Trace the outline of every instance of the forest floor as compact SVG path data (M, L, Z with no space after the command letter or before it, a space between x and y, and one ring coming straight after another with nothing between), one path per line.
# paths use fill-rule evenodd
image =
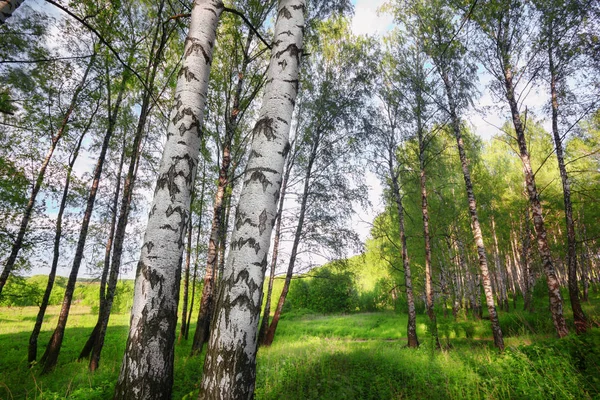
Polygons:
M521 398L532 399L574 399L600 398L600 294L594 292L592 300L583 306L594 326L587 334L578 336L574 334L559 340L554 336L549 315L541 303L539 312L531 314L516 310L500 312L501 324L505 334L506 351L501 355L494 349L488 320L476 321L462 317L455 321L451 315L445 317L439 313L438 330L444 349L435 350L425 315L418 315L417 329L421 345L419 349L405 348L407 316L390 311L386 312L323 316L301 312L283 314L274 344L269 348L261 348L258 353L256 395L257 399L489 399ZM87 362L76 362L77 357L96 320L89 307L73 306L57 368L51 374L41 375L39 365L30 369L27 362L27 344L37 311L36 307L0 308L0 399L111 399L118 373L127 335L128 314L113 315L99 369L96 373L87 372ZM197 397L203 357L189 357L191 339L177 344L173 399L193 399ZM50 307L39 341L38 356L42 354L56 322L59 307Z

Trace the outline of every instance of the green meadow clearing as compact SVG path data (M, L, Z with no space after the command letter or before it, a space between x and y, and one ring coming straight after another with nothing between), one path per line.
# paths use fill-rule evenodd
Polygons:
M578 336L572 334L561 340L555 338L547 310L532 315L518 310L500 314L507 350L501 355L493 348L488 322L439 316L438 326L444 349L436 351L428 334L426 316L418 316L418 332L421 345L418 350L405 348L407 316L392 311L330 315L319 315L300 309L283 315L273 347L259 349L256 390L256 399L487 399L573 399L600 398L600 295L594 293L593 298L583 306L595 326L586 335ZM51 374L41 375L38 367L29 368L27 361L27 344L37 311L36 307L0 307L0 399L111 399L127 337L128 313L113 314L99 370L94 373L87 372L87 362L77 362L76 358L92 328L96 318L90 306L77 305L72 309L58 366ZM173 399L196 398L204 357L189 357L191 339L177 344L174 392ZM58 306L52 306L47 315L44 330L40 336L40 356L49 338L59 310Z

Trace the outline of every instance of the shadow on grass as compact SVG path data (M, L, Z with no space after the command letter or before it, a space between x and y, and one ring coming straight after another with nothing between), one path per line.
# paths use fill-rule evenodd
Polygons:
M88 372L88 361L77 362L77 358L92 330L91 327L75 327L67 328L57 367L50 374L42 375L40 364L30 369L27 360L27 351L30 332L23 332L0 335L0 399L83 399L87 400L112 398L119 372L128 334L128 325L109 326L100 362L100 368L94 373ZM203 356L190 358L191 339L176 345L175 377L173 399L180 399L195 389L200 378ZM38 359L41 357L53 331L46 330L41 332L38 342ZM196 327L191 326L191 335Z

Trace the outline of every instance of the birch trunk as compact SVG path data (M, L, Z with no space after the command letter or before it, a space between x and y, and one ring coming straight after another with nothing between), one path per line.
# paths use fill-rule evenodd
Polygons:
M96 197L99 187L105 160L111 139L116 127L117 118L123 98L127 82L130 75L126 69L123 73L119 90L113 109L109 111L109 120L106 134L105 134L100 153L94 170L93 177L80 230L72 267L68 280L57 325L42 357L41 362L43 365L43 373L47 373L53 369L56 365L61 348L74 292L79 269L83 260L83 255L89 227L93 212Z
M186 328L184 334L184 339L188 341L189 331L195 298L196 287L197 273L199 261L200 238L202 229L202 218L204 211L204 193L206 181L206 165L204 162L203 165L202 184L200 194L201 194L200 201L200 207L198 213L199 217L196 240L196 247L195 254L194 269L192 281L192 292L190 304L188 313L187 318Z
M14 12L25 0L0 0L0 25L4 24L6 21Z
M192 9L189 32L185 43L183 64L178 77L174 105L167 131L167 139L159 168L157 182L137 270L129 334L119 378L115 390L115 399L162 399L171 397L173 378L174 346L176 331L178 301L181 272L180 268L184 244L185 231L189 220L191 195L195 177L202 134L201 128L208 85L209 74L218 21L224 7L220 0L196 0Z
M408 312L407 335L408 341L407 346L416 349L419 345L416 329L416 314L409 257L408 257L404 218L404 212L398 179L398 175L393 163L395 156L395 147L388 146L388 167L392 185L392 189L399 223L400 237L402 249L402 259L405 278Z
M470 174L469 162L464 147L460 125L460 121L456 109L456 104L452 89L452 85L447 72L440 67L448 102L452 128L457 142L457 146L467 194L469 211L471 218L471 227L477 249L479 268L486 301L487 308L491 323L495 346L501 351L504 349L503 335L500 327L492 290L488 265L488 261L477 211L477 205Z
M281 233L281 224L283 209L287 188L287 184L293 163L293 159L288 155L285 172L282 182L278 209L276 219L277 217L274 239L269 281L265 306L258 335L258 343L264 345L269 326L271 307L271 301L277 263Z
M189 294L190 267L191 261L191 254L192 248L191 248L193 225L192 226L193 215L193 211L190 212L190 217L187 229L187 242L186 255L184 275L184 291L182 301L181 323L179 336L178 341L180 342L183 338L187 329L187 313ZM192 196L191 205L194 201L194 192L192 192Z
M37 359L37 347L38 339L55 280L60 253L60 244L62 236L62 221L67 202L73 168L79 154L79 151L85 136L89 130L96 113L94 112L78 141L69 161L65 183L57 216L55 235L54 240L52 265L49 274L47 283L37 316L35 325L29 339L28 350L28 361L30 364Z
M552 129L563 190L563 195L565 210L565 216L567 231L567 247L568 287L570 300L577 334L586 333L588 326L588 321L582 309L579 294L577 275L577 265L576 242L575 226L573 217L573 213L570 184L565 164L562 142L558 127L558 117L559 109L557 89L558 78L553 57L553 44L551 36L548 40L548 49L550 80L551 101L552 113ZM552 29L549 34L552 35Z
M4 286L17 260L18 254L22 247L25 236L32 214L38 194L44 181L45 173L55 150L60 140L65 132L71 116L77 104L79 95L83 89L90 71L95 62L96 54L91 57L83 76L74 93L69 106L62 120L59 130L52 137L50 147L41 165L25 209L15 241L12 246L10 254L0 277L0 295Z
M263 104L253 132L252 146L236 216L229 254L217 300L218 307L214 316L202 381L200 399L249 399L253 397L255 381L257 331L261 305L262 290L272 229L275 221L285 158L289 148L289 137L290 125L299 83L298 78L300 59L302 54L305 5L305 0L280 0Z
M301 201L300 209L289 261L283 288L272 320L266 333L263 345L270 346L273 342L278 324L287 295L289 291L299 247L302 236L304 226L304 222L309 194L311 188L310 184L313 166L319 149L320 139L318 130L313 140L304 179L304 186Z
M430 327L436 348L441 348L438 335L437 326L437 321L434 309L434 295L432 271L431 258L431 250L429 226L429 220L426 181L425 162L425 145L423 136L423 128L420 121L420 116L417 116L418 124L417 128L419 141L419 155L420 177L421 205L423 224L423 230L425 250L425 288L427 313L430 321Z
M204 344L208 339L210 331L210 322L213 315L218 264L219 240L221 236L222 220L224 212L224 201L225 193L228 183L228 173L231 162L231 156L230 151L231 141L225 141L222 153L222 162L219 174L219 180L214 202L213 217L207 252L207 261L205 271L204 283L197 323L192 346L192 354L195 355L201 352Z
M546 231L541 204L535 181L535 176L532 169L523 125L514 93L512 70L508 63L504 64L504 80L505 92L510 108L517 138L525 179L525 183L531 206L538 247L542 261L548 287L550 308L554 325L559 337L565 337L568 333L568 329L566 325L563 313L563 303L559 285L548 243Z
M95 371L98 367L112 308L119 276L124 243L137 172L141 155L141 148L148 116L150 112L156 77L158 68L163 58L163 52L168 40L169 33L162 24L162 32L159 39L160 27L155 30L149 59L146 66L145 81L145 89L143 93L141 107L133 143L127 174L125 179L121 204L115 235L114 247L111 259L110 268L106 292L105 304L98 316L97 328L97 334L90 337L93 341L93 346L90 357L89 367L90 371ZM163 15L164 0L159 3L157 15Z
M122 151L117 174L116 175L116 187L114 193L111 211L111 220L107 242L105 246L105 254L102 273L100 282L99 297L99 315L103 314L106 303L106 284L110 267L110 257L112 253L116 223L118 212L118 203L120 192L122 171L126 153L126 138L124 138L122 145ZM79 361L89 356L93 348L93 345L99 331L99 322L97 322L90 336L86 342L78 358Z

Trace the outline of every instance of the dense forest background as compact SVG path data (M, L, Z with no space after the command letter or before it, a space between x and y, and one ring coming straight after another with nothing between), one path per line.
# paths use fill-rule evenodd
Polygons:
M77 359L89 359L89 370L98 370L105 338L111 336L111 317L132 313L128 342L116 393L124 399L140 379L143 394L166 386L159 396L171 396L175 340L189 343L192 356L208 353L200 393L215 389L209 376L224 373L218 357L233 357L225 349L252 347L230 373L244 375L228 395L254 392L256 347L277 344L280 318L289 323L316 314L374 312L402 314L402 344L448 351L454 338L489 340L501 355L513 336L539 334L560 338L599 329L597 296L600 278L600 5L592 0L436 0L383 2L378 11L392 22L373 35L357 34L352 1L196 1L147 0L93 1L10 1L0 1L0 307L32 307L26 361L46 375L57 367L71 309L89 308L91 319ZM136 345L142 348L159 336L163 347L165 371L135 374ZM225 343L229 328L254 340ZM156 311L156 332L139 321L152 321ZM46 313L58 313L52 331ZM283 46L280 33L297 42ZM254 185L262 190L264 199L250 189ZM3 321L2 334L14 333ZM368 225L368 236L356 228Z

